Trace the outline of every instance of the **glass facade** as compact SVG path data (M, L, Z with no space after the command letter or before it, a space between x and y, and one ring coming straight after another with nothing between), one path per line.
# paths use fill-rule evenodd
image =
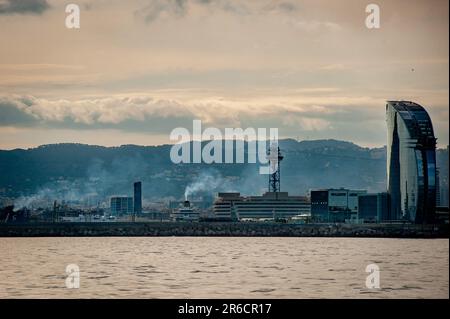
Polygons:
M430 117L423 107L413 102L399 101L387 101L386 110L388 132L387 155L387 174L390 209L388 219L393 220L405 219L417 223L429 223L433 222L436 203L436 158L435 154L436 142Z
M312 190L310 194L311 200L311 214L313 221L320 222L328 222L329 218L328 201L328 190Z
M358 198L359 202L358 219L363 220L365 221L363 222L377 222L378 202L378 195L376 194L368 194L364 195L360 195Z
M131 197L111 197L110 202L111 215L117 215L128 214L133 212L133 198Z
M343 188L338 189L331 189L311 190L311 216L314 222L343 222L357 216L359 203L358 199L361 194L366 194L366 190L351 190Z

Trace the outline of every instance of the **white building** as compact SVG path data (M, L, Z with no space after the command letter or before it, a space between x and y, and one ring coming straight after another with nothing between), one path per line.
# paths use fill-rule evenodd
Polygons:
M198 211L191 208L190 202L186 200L187 201L184 201L183 205L177 209L174 210L171 215L172 219L176 221L198 221L199 219L199 213Z
M229 218L237 220L246 219L266 219L289 218L307 215L310 215L310 202L308 198L304 196L289 196L287 192L267 192L261 196L253 196L245 197L240 195L240 193L219 193L217 198L214 203L213 211L215 216L221 218Z

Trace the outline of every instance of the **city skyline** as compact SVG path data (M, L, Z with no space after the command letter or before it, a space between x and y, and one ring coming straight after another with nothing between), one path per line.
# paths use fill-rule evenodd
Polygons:
M313 303L314 312L328 309L335 314L337 299L433 299L432 310L437 300L449 298L449 0L77 0L0 0L0 247L0 299L141 299L147 310L171 316L224 317L276 317L305 310L303 299L331 300L330 306ZM414 304L401 303L398 310L416 312ZM345 312L361 315L347 306Z
M439 149L448 146L448 1L377 1L381 11L381 29L367 29L364 23L366 2L349 0L339 4L326 1L275 1L251 2L225 0L147 1L80 1L81 29L74 30L64 27L65 5L63 1L39 0L17 8L11 0L0 3L0 35L5 44L0 56L0 149L24 148L53 143L72 142L109 146L125 144L154 145L169 143L169 132L176 127L191 127L192 119L200 119L209 127L278 127L280 138L309 139L333 139L351 141L361 146L376 147L387 145L385 109L386 100L411 100L423 105L431 116Z

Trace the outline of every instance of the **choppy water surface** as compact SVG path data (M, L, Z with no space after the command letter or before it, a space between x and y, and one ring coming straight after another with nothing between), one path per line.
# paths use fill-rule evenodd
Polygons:
M92 297L109 298L449 298L449 241L445 239L372 239L350 238L235 238L199 237L141 237L67 238L0 238L0 298L88 298ZM381 289L366 289L366 265L376 263L380 267ZM70 263L80 267L80 289L66 289L66 267Z

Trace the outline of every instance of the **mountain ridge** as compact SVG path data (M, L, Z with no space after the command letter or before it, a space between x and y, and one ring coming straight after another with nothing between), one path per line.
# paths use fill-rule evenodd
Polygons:
M172 145L144 146L129 144L112 147L75 143L43 144L37 148L6 150L0 150L0 197L19 197L40 195L59 199L72 200L94 195L104 199L113 194L132 195L132 183L137 180L142 180L144 198L151 200L184 198L187 187L192 184L202 185L194 196L212 198L218 191L238 191L244 194L257 195L267 190L268 176L259 174L259 164L204 164L173 164L169 155ZM304 194L313 188L342 187L366 189L370 192L386 191L386 146L375 148L362 147L350 142L331 139L298 141L291 139L282 139L279 144L284 156L281 166L281 190L296 194ZM439 149L437 152L438 164L444 177L440 181L448 184L448 149ZM248 145L244 143L246 151Z

